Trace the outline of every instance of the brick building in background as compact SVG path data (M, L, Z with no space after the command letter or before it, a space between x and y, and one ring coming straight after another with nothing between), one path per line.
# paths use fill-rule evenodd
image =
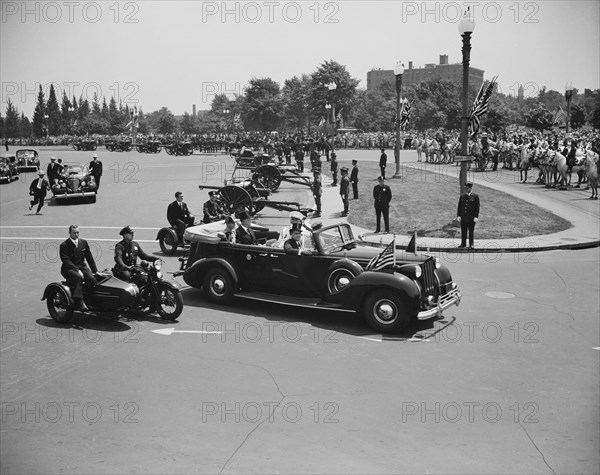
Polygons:
M409 61L408 66L405 68L402 79L402 84L403 88L411 87L411 85L437 78L443 79L462 85L462 63L458 63L448 64L448 55L440 55L439 64L427 64L422 68L413 68L413 62ZM387 82L395 83L395 76L393 70L374 69L367 73L367 90L374 90L380 83ZM469 71L469 87L479 89L484 80L484 71L470 66Z

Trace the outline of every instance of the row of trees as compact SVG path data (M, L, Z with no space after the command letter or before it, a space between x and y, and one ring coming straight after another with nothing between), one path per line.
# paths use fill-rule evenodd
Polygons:
M373 90L358 89L359 80L352 77L344 66L334 61L325 61L315 72L286 80L282 87L270 78L252 79L244 93L233 98L224 94L216 95L208 112L195 117L187 113L178 119L165 107L146 115L136 107L140 133L168 134L173 133L233 132L242 130L261 131L285 130L292 131L304 130L335 120L337 125L351 126L367 131L393 131L394 126L396 95L395 86L392 82L383 83ZM42 137L46 136L125 133L134 112L127 104L117 103L113 97L107 103L104 97L101 105L96 95L90 104L87 98L68 98L64 93L60 103L51 84L47 101L40 85L32 122L8 100L5 118L0 116L0 134L4 137ZM563 94L543 87L536 97L522 98L495 92L492 96L488 113L483 117L482 126L495 131L511 125L525 126L538 130L547 130L553 127L559 107L567 109ZM409 129L422 130L432 128L460 129L461 99L460 85L449 81L435 79L405 88L404 92L413 108ZM600 128L600 90L593 91L586 89L583 95L573 91L570 121L571 128L576 129L589 122L594 128ZM472 89L470 103L478 92Z

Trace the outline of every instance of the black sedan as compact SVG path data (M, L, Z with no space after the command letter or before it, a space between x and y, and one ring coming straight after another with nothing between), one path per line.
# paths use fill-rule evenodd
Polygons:
M461 294L448 269L432 256L387 248L387 260L382 248L360 245L355 241L350 225L343 223L320 228L316 225L303 238L309 253L298 255L285 253L282 240L272 240L265 245L242 245L221 241L216 232L225 229L223 221L189 228L184 237L192 242L188 259L182 259L182 267L179 273L188 285L197 288L203 287L208 298L216 303L229 304L235 296L292 305L361 313L371 328L383 332L397 332L417 319L427 319L441 315L444 310L453 305L460 305ZM378 271L376 263L378 255L383 263Z
M37 151L33 149L18 149L15 154L16 158L17 166L20 172L35 172L39 170L40 164L39 155Z
M7 156L0 157L0 183L9 183L13 181L18 179L20 173L17 164L15 155L9 155Z

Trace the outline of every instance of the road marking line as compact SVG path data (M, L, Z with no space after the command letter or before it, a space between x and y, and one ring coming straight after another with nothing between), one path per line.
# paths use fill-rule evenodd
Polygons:
M166 329L162 329L152 330L153 333L156 333L162 335L170 335L174 333L182 333L203 334L221 334L224 332L220 331L208 331L186 330L177 330L173 328L164 328Z
M68 228L68 225L62 226L1 226L0 224L0 229L25 229L54 228L61 229ZM122 229L122 227L100 226L88 226L80 225L77 227L84 229ZM140 227L134 226L135 230L158 230L162 228L158 228L152 227L154 228Z
M54 238L44 237L8 237L0 236L0 240L41 240L60 241L65 240L65 237L58 237ZM109 239L99 238L93 238L86 236L86 241L94 241L115 242L119 240L116 238ZM158 240L144 240L136 239L135 241L139 243L156 243Z
M593 347L592 349L596 350L600 350L600 347Z

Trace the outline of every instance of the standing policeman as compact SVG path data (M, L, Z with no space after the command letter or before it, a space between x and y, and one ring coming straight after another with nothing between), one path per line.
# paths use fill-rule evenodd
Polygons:
M343 166L340 170L341 175L340 182L340 194L344 207L342 214L342 216L348 216L349 200L349 193L350 181L348 175L348 168Z
M330 169L332 176L332 186L337 186L337 182L338 176L337 178L338 167L337 156L335 152L331 152L331 160Z
M313 172L313 181L311 184L311 189L314 199L316 207L316 216L321 216L321 203L322 189L321 174L319 170L315 169Z
M479 216L480 204L479 195L472 193L473 183L466 183L465 185L467 193L461 196L459 200L457 212L457 219L461 225L461 244L459 248L466 248L467 231L469 235L469 248L474 248L474 228Z
M376 233L380 232L381 217L383 214L385 229L385 233L389 233L389 206L392 196L391 190L389 186L385 184L385 180L383 176L379 176L378 179L378 184L374 187L373 191L374 205L376 213Z

